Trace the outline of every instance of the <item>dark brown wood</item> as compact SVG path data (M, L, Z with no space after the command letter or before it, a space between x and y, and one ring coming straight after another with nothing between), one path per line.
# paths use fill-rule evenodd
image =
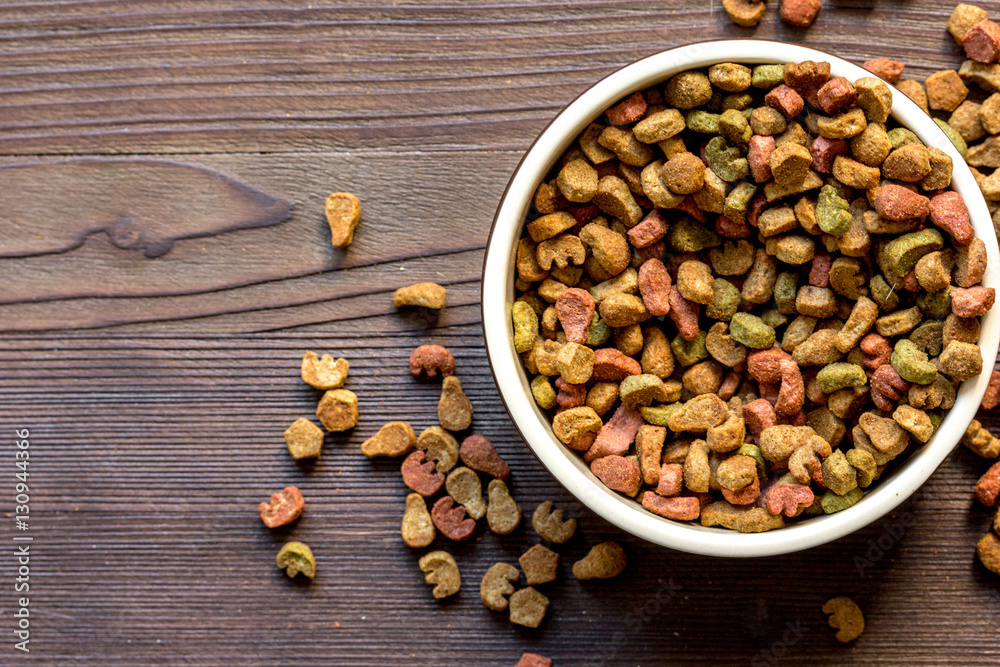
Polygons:
M495 206L521 153L555 112L599 77L636 58L696 39L752 36L800 41L857 61L881 55L903 59L916 79L961 61L943 27L954 3L829 1L809 32L778 23L776 0L756 31L731 26L718 2L658 1L330 3L108 1L6 5L0 13L0 438L0 638L0 664L17 664L12 648L14 429L31 429L31 661L41 664L513 665L524 649L550 655L558 665L996 665L1000 581L974 562L973 548L992 516L973 502L970 488L987 463L958 450L920 491L888 518L830 545L795 555L749 561L710 559L657 548L623 534L583 509L538 465L513 429L494 388L482 348L478 306L481 259ZM435 422L437 384L413 382L405 364L412 347L429 341L453 349L462 381L476 408L474 428L490 438L513 468L513 493L527 513L549 498L581 519L580 535L563 547L560 580L545 587L551 614L536 632L519 628L481 606L476 588L484 570L496 560L512 561L537 539L528 526L502 540L482 529L471 543L448 546L462 567L463 589L456 600L435 603L398 531L405 494L396 463L366 460L359 444L387 420L404 419L419 430ZM308 348L348 357L362 417L354 434L330 437L315 464L294 464L280 434L297 417L311 415L319 395L298 379L299 360ZM623 540L631 559L627 577L582 585L569 574L570 563L603 538ZM364 220L349 250L332 249L321 206L327 193L354 191L364 203ZM270 534L256 517L256 504L288 483L301 487L308 507L297 525ZM868 628L854 647L838 645L819 608L829 596L853 596L865 611ZM449 307L435 317L392 310L391 291L422 279L449 285ZM308 542L317 556L320 574L311 585L288 581L273 564L274 553L290 537ZM161 230L197 230L172 236L172 245L120 247L104 231L128 214ZM74 211L72 194L92 181L102 192ZM167 194L138 184L163 180L162 168L174 185ZM82 159L98 171L68 173L63 162ZM1000 429L1000 416L983 415L986 424ZM275 203L267 215L253 201Z

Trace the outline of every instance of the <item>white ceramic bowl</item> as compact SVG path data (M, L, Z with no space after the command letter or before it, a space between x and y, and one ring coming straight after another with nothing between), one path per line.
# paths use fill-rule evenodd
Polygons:
M807 549L839 538L869 524L891 511L923 484L957 444L977 410L987 385L1000 338L1000 307L983 316L980 342L985 368L980 378L963 383L955 405L934 437L883 480L876 482L855 506L835 514L805 518L791 522L783 529L755 535L666 520L644 509L639 503L606 488L591 472L578 454L569 450L553 435L548 418L534 403L525 371L513 345L510 307L514 298L514 261L517 243L537 185L579 134L607 108L630 93L664 81L678 72L724 62L752 64L797 62L807 60L830 62L833 76L843 76L852 81L871 74L860 67L820 51L785 43L757 40L724 40L687 45L661 52L624 67L595 84L566 107L542 132L516 168L496 214L485 257L482 285L482 313L487 354L504 403L519 432L543 466L574 496L607 521L650 542L692 553L726 557L755 557L781 554ZM967 202L975 232L987 246L988 268L982 284L1000 288L1000 257L989 211L965 162L935 123L909 99L894 89L892 118L916 133L925 144L945 150L954 160L953 186Z

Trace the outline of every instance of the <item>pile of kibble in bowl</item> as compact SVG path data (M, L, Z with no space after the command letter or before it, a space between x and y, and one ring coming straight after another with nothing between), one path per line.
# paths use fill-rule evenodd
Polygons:
M891 120L892 91L881 79L831 77L828 62L747 66L729 62L681 74L619 102L585 130L540 185L517 248L513 332L537 404L551 417L554 436L584 459L602 483L662 517L755 533L783 527L787 518L845 511L896 462L929 441L954 403L959 384L982 373L979 318L994 305L994 289L980 286L986 265L985 243L975 237L965 202L951 187L952 159Z

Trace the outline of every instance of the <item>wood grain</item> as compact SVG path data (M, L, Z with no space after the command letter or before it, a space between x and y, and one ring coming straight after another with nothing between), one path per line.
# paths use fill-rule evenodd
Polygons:
M698 39L753 36L803 42L856 61L883 55L902 58L915 79L962 61L943 28L953 3L846 0L827 2L813 30L792 30L778 23L776 1L757 30L738 29L725 18L720 2L593 0L535 2L336 2L83 0L53 3L6 3L0 12L0 221L37 219L40 233L0 238L0 437L12 487L14 429L31 429L33 652L22 661L48 665L513 665L525 649L551 656L557 665L965 665L998 663L998 581L973 560L974 545L992 519L969 492L986 463L958 450L921 490L888 517L835 543L795 555L749 561L703 558L651 546L621 533L579 506L540 466L515 432L496 393L482 348L478 301L482 254L495 206L519 157L549 118L596 79L641 56ZM553 607L539 631L519 629L478 601L478 580L493 561L512 561L538 539L527 525L502 540L482 529L470 544L447 545L462 566L463 588L456 600L435 603L398 531L405 492L395 462L368 461L359 444L387 420L404 419L419 430L434 423L438 386L410 379L405 362L413 347L428 341L449 346L475 410L474 429L490 438L513 468L512 491L527 514L548 498L580 518L579 536L563 547L560 580L544 587ZM298 361L308 348L349 357L362 417L355 433L328 437L322 459L299 466L288 457L280 434L293 420L312 413L319 395L298 379ZM193 224L199 236L178 235L164 254L118 247L103 230L133 209L149 220L155 195L137 189L153 163L182 164L158 225ZM621 539L629 552L629 575L615 581L579 583L568 573L571 563L602 539ZM321 202L336 189L358 193L365 207L362 225L348 250L331 249ZM308 510L296 525L270 534L256 518L255 504L288 483L302 488ZM861 603L869 626L855 646L837 645L819 608L828 597L845 594ZM449 307L436 316L392 310L391 291L422 279L449 285ZM286 580L272 560L285 539L306 540L317 555L320 574L311 585ZM75 218L60 164L92 159L105 196L88 198ZM254 192L292 203L287 215L258 215ZM9 637L14 599L0 594L0 632ZM9 586L16 564L2 548L0 585ZM11 544L11 518L3 515L0 544ZM241 185L219 190L215 172ZM980 415L990 428L1000 428L1000 416ZM5 643L0 664L15 664ZM996 18L1000 2L983 3Z

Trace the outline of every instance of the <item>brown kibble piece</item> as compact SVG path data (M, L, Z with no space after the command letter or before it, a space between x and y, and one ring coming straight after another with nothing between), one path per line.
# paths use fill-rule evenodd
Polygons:
M473 407L463 391L461 383L455 375L444 378L441 395L438 405L438 421L445 429L455 432L465 430L471 425L473 413Z
M286 525L296 520L301 514L304 508L304 500L298 488L294 486L288 486L278 493L272 495L269 502L261 502L258 506L258 512L264 524L271 529Z
M491 566L484 575L481 581L480 593L482 601L487 608L493 611L503 611L508 608L509 598L515 590L511 582L517 582L520 576L516 567L507 563L499 562Z
M549 602L548 598L532 587L528 587L519 590L512 594L509 599L510 620L514 624L532 628L537 628L544 618Z
M1000 574L1000 539L995 532L988 532L977 544L976 552L980 561L987 569L996 574Z
M979 7L968 4L960 3L954 9L947 24L947 29L957 44L961 46L963 38L970 28L979 22L987 18L987 11Z
M736 24L745 27L752 27L757 25L763 17L766 8L764 2L755 0L723 0L723 7L731 20Z
M804 28L810 27L817 17L821 9L822 5L821 0L781 0L780 5L780 19L787 24L795 27Z
M865 69L882 78L892 84L896 84L899 80L905 67L903 63L885 58L879 58L867 61L862 65Z
M320 455L324 439L324 435L321 429L307 419L299 418L285 431L284 436L288 451L294 459L314 458Z
M557 578L559 554L538 543L520 556L519 561L522 570L525 574L525 583L530 586L539 585L553 581Z
M301 374L303 381L315 388L325 391L342 387L348 376L349 365L346 359L340 358L334 360L332 356L326 355L319 359L313 351L309 351L304 354L301 366Z
M532 527L543 539L556 544L563 544L573 537L578 524L575 518L564 519L564 510L556 509L551 501L543 501L536 509L532 518Z
M435 599L441 599L456 594L460 588L460 575L458 567L453 557L445 551L433 551L419 558L418 565L425 574L426 583L435 585L431 593Z
M840 596L827 601L822 607L823 613L830 614L829 625L838 630L836 637L838 641L845 643L855 640L861 635L864 629L864 619L861 610L851 598Z
M510 475L510 468L502 459L490 441L482 435L474 434L467 437L461 444L459 455L464 464L475 471L485 473L497 479L506 480Z
M431 426L423 431L417 441L416 447L426 452L426 458L435 462L437 471L441 473L447 473L455 466L459 458L459 444L452 435L439 426Z
M433 541L436 535L436 531L430 514L427 509L425 499L418 493L410 493L406 499L406 508L401 526L401 534L404 541L410 548L423 548L429 546Z
M416 440L413 429L408 423L401 421L393 421L382 426L376 434L361 444L361 452L370 458L378 456L395 457L402 456L411 450L415 444Z
M329 194L325 204L325 212L331 232L333 247L346 247L350 245L353 239L353 235L361 217L361 203L355 195L344 192Z
M498 479L494 479L489 482L487 493L488 503L486 514L487 521L491 531L499 535L507 535L514 531L521 522L522 514L520 507L514 499L505 483Z
M430 378L452 376L455 372L455 362L454 357L448 349L439 345L420 345L411 353L409 364L410 372L415 379L423 376Z
M326 392L318 404L316 414L320 421L327 430L333 432L345 431L355 427L358 420L357 396L353 392L343 389L334 389Z
M446 289L440 285L434 283L426 282L400 288L395 291L393 297L393 304L395 308L410 307L424 307L434 309L441 309L445 307L446 301Z
M968 90L955 70L942 70L931 75L925 80L925 84L929 105L932 110L939 110L951 113L963 102L968 94Z
M626 555L624 550L618 542L608 541L599 544L592 548L585 557L573 564L572 569L574 576L581 581L598 578L603 579L612 578L622 573L626 566Z

